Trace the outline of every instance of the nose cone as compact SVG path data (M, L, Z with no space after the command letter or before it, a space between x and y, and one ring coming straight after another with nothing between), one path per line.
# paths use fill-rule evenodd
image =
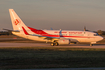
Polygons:
M96 42L100 41L104 39L102 36L97 36L95 39Z
M99 41L104 39L101 35L99 38Z

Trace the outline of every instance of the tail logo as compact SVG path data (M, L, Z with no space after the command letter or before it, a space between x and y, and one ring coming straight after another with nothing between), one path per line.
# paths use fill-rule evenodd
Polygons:
M19 24L21 22L17 19L15 19L15 25Z

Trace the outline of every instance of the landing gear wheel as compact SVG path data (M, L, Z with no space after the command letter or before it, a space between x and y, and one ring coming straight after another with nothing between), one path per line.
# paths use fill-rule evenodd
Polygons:
M51 43L51 46L54 46L55 44L56 43Z
M50 46L56 46L60 45L56 42L54 42L50 44L52 45Z
M56 41L55 45L58 46L59 45Z

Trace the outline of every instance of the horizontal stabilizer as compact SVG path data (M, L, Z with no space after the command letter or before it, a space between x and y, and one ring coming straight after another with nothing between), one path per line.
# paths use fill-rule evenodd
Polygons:
M18 30L11 30L7 29L3 29L1 30L5 30L9 32L21 32Z

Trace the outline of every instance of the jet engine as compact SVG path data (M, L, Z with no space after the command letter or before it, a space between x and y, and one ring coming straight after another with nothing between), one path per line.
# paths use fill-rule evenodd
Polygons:
M70 44L70 39L59 39L58 42L59 45L64 44Z

